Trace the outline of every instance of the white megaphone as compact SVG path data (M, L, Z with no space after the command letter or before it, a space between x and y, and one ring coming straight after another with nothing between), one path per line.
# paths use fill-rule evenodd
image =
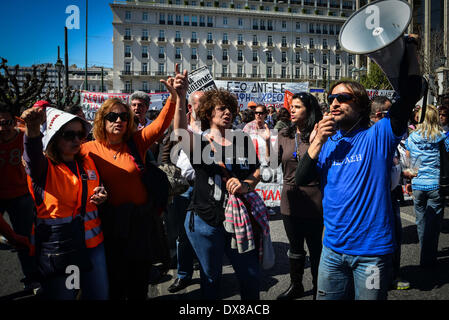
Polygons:
M350 16L343 26L340 33L339 38L340 43L344 50L350 53L359 54L367 54L371 59L377 63L387 77L394 90L398 91L401 64L405 53L406 46L404 33L411 20L412 14L411 6L407 2L400 0L378 0L369 3L361 8Z

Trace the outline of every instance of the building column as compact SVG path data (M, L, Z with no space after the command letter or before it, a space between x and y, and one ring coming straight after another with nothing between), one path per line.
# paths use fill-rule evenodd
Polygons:
M424 21L424 36L425 42L424 49L424 53L426 57L429 57L430 53L430 44L431 36L430 32L431 26L431 1L425 1L425 11L424 16L425 14Z

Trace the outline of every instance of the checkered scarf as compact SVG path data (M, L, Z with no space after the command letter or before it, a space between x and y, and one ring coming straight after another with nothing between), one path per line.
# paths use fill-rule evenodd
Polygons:
M237 248L239 253L244 253L252 250L256 248L254 235L249 215L244 203L240 198L230 194L229 196L225 210L225 217L224 226L226 231L233 234L231 246L233 249ZM253 191L243 195L251 206L251 213L261 228L264 235L268 235L270 231L269 226L268 211L263 201L256 192ZM262 237L261 235L259 246L259 258L262 259L263 251Z

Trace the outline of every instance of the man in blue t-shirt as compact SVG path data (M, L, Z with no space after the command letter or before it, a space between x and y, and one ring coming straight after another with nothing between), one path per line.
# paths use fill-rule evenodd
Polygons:
M407 46L408 69L402 70L398 92L398 97L386 117L370 127L370 110L369 99L365 89L361 84L353 81L339 81L331 87L328 99L330 114L326 113L316 128L316 134L307 152L297 167L296 180L298 185L305 185L313 175L319 174L323 196L323 214L325 229L322 254L319 269L317 298L329 300L344 299L386 299L392 276L392 260L395 249L394 218L390 193L392 161L395 149L406 130L408 118L416 102L420 97L422 82L416 57L416 43L408 37Z

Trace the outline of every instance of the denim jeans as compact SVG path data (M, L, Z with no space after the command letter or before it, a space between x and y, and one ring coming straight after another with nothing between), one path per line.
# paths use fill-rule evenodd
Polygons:
M168 211L171 216L170 220L174 220L175 227L176 241L177 263L177 277L183 279L191 279L193 274L193 261L195 253L185 231L184 225L187 212L187 209L191 199L192 187L190 187L185 193L174 197L174 199Z
M216 227L211 226L202 220L199 216L189 210L185 222L185 227L187 235L196 253L201 266L200 274L201 280L201 291L203 299L212 300L216 300L220 299L220 279L222 274L223 258L223 254L227 255L235 271L238 280L240 284L241 300L258 300L260 296L260 269L257 249L244 253L238 253L238 249L231 249L231 234L225 231L223 224ZM189 229L190 216L194 214L194 227L193 231Z
M443 217L443 203L438 190L429 191L413 190L417 229L421 249L420 258L420 266L426 266L435 265L437 258L438 244L441 225Z
M402 223L400 213L400 203L396 193L392 193L391 198L392 196L392 203L393 211L395 215L395 239L396 247L395 252L393 256L393 280L400 276L400 266L401 256L402 234Z
M30 238L34 216L34 211L35 205L33 199L29 193L16 198L0 200L0 212L7 211L14 232L20 235ZM30 256L26 250L18 250L18 256L24 276L27 281L32 281L37 275L37 267L34 258Z
M89 271L80 273L80 286L83 300L107 300L109 297L109 289L105 257L104 244L102 243L94 248L89 248L87 249L89 257L92 263L93 268ZM78 290L76 289L67 289L66 282L70 274L47 278L42 283L44 299L53 300L75 300Z
M318 287L317 300L385 300L391 283L392 269L392 254L380 256L357 256L338 253L325 246L323 246L318 275Z

